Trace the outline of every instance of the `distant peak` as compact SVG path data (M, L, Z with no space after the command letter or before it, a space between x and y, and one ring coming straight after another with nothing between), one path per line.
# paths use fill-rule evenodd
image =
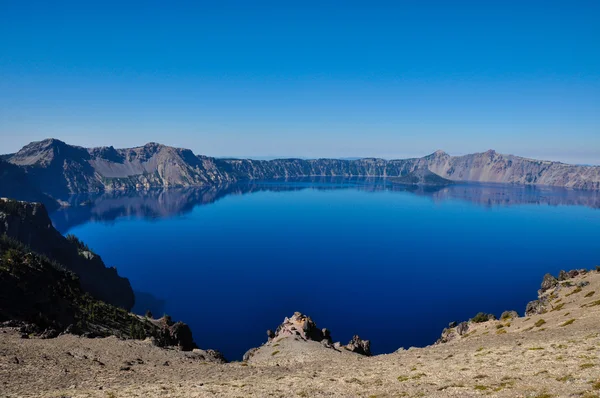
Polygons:
M54 138L50 138L37 142L33 142L30 144L37 144L49 146L62 145L67 145L66 143L58 139Z
M155 142L148 142L150 143L146 143L141 149L147 152L156 152L161 150L166 147L165 146L165 145Z
M155 142L149 142L144 145L144 147L159 147L163 146L162 144Z
M53 138L50 138L39 141L35 141L31 142L23 147L18 153L27 153L32 151L36 152L37 151L43 151L52 150L59 147L66 147L67 144L57 139Z
M436 150L435 152L429 155L429 157L444 157L449 156L445 151L441 150Z
M495 150L491 149L488 150L484 153L488 155L494 155L498 153Z

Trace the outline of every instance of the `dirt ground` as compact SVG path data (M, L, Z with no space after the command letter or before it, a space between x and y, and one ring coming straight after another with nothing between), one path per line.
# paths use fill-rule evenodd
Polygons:
M564 288L553 297L548 312L539 315L471 324L468 333L447 343L371 357L326 348L317 342L295 340L292 336L263 347L247 363L239 362L220 364L205 360L201 351L188 353L158 348L145 341L120 340L116 338L90 339L69 335L47 340L34 338L22 339L17 331L7 328L0 330L0 397L101 397L108 398L143 397L462 397L488 396L493 397L600 397L600 273L593 272L571 279L574 284L584 281L590 282L588 286Z

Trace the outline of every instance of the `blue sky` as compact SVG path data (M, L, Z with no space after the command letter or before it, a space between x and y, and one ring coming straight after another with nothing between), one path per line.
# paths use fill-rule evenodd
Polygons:
M28 142L53 136L76 145L128 147L154 141L193 149L197 153L217 156L386 157L422 156L439 148L455 155L491 149L506 153L571 162L600 164L600 1L357 1L251 2L247 1L189 2L146 1L142 2L30 2L0 0L0 152L14 152Z

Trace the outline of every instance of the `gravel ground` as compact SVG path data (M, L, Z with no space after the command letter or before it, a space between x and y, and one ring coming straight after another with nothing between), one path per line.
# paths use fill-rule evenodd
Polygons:
M115 338L89 339L68 335L53 339L22 339L17 331L9 328L0 330L0 397L249 397L470 397L479 396L502 397L598 397L600 390L600 305L591 305L600 299L600 274L594 272L572 279L573 284L584 280L591 283L578 291L574 288L563 288L552 300L553 309L544 314L501 321L491 321L471 325L467 334L444 344L399 351L395 353L369 357L323 347L319 342L300 341L290 337L262 347L247 364L240 362L221 364L209 361L202 351L187 353L157 348L144 341L126 341Z

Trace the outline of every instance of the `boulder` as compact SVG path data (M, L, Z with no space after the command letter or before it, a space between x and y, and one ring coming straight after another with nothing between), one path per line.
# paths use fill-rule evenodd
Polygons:
M48 329L44 330L39 337L43 339L49 339L54 338L59 336L59 332L56 330L52 328L46 328Z
M526 307L525 315L530 316L538 314L542 314L546 312L546 310L547 300L543 299L537 299L539 300L534 300L529 302Z
M304 340L311 340L320 342L324 339L331 339L329 331L325 337L324 330L319 329L311 318L296 311L293 316L289 318L286 317L283 322L272 335L268 336L270 340L274 340L288 336L296 336Z
M558 285L558 281L555 277L550 274L545 274L541 285L541 292L544 292Z
M568 272L569 277L572 278L573 278L579 275L579 271L577 270L572 270Z
M457 333L461 336L467 332L469 328L469 326L467 322L461 322L461 323L457 325L456 330Z
M327 348L333 348L333 345L331 341L326 339L323 339L321 342L321 344Z
M330 332L327 328L323 328L322 331L322 335L324 340L329 341L327 342L332 343L331 333Z
M211 361L221 363L227 363L228 361L220 351L211 349L206 349L205 352L207 356Z
M255 347L256 348L252 348L247 351L246 352L243 356L243 361L247 361L257 352L259 348Z
M168 333L171 344L168 345L177 346L184 351L190 351L197 347L193 340L191 328L186 324L182 322L177 322L170 326L166 329Z
M562 270L559 273L558 279L559 281L563 281L567 279L569 279L569 275L566 271Z
M350 351L363 355L367 356L371 356L370 345L370 340L362 340L358 335L354 335L351 341L347 344L345 348Z

